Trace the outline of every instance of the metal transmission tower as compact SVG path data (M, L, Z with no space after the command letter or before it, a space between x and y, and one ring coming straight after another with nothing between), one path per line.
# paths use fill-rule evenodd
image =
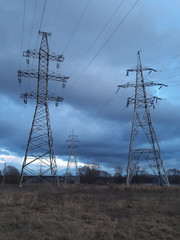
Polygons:
M48 84L49 80L58 81L64 84L68 78L59 74L49 73L49 60L56 61L58 68L61 61L62 63L64 59L63 55L56 55L55 53L49 54L48 37L52 34L45 32L38 31L42 37L39 50L28 50L23 52L23 56L27 58L26 59L27 64L29 64L29 58L38 58L38 71L34 70L29 70L25 71L19 70L18 73L18 81L21 82L21 77L33 78L37 78L37 92L33 92L21 94L20 97L25 99L24 100L25 105L28 99L36 99L36 106L31 129L21 172L20 181L20 186L22 186L24 174L25 170L30 176L27 181L31 182L39 180L47 182L43 176L49 173L51 174L51 178L54 182L58 182L57 168L54 149L53 139L51 127L50 123L50 119L48 105L48 100L56 102L56 106L63 101L63 98L58 96L48 94ZM41 171L36 167L40 164Z
M76 143L81 141L76 140L77 135L74 134L74 130L73 129L72 133L73 134L68 136L72 139L70 139L65 142L70 142L70 145L68 146L70 149L69 157L67 165L67 167L65 175L65 183L70 182L72 181L76 183L80 183L80 179L78 170L77 165L76 154L76 150L77 146Z
M148 163L154 174L159 176L160 184L165 184L169 185L168 179L161 154L161 152L153 125L150 112L149 107L153 106L154 108L154 103L161 99L155 96L148 98L146 92L146 87L151 86L159 86L160 88L167 85L152 82L144 82L143 71L149 71L149 75L152 71L156 72L156 70L149 68L143 68L141 63L140 52L138 50L137 63L137 68L133 69L127 69L127 77L130 72L136 72L136 84L130 83L123 85L119 85L118 88L122 88L135 87L135 98L128 97L127 102L127 108L130 104L134 104L134 111L133 118L131 135L129 151L127 170L127 177L126 181L127 185L129 185L134 174L137 166L140 160L140 159L144 158ZM143 142L143 144L140 143Z

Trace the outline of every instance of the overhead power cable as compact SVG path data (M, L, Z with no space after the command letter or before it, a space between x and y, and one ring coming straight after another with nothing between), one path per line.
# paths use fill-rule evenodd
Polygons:
M70 87L66 90L65 95L73 86L81 77L88 68L90 65L100 53L111 39L116 32L122 24L127 18L135 7L140 0L137 0L135 3L128 12L125 16L121 21L110 35L106 40L102 46L95 55L84 69L80 74L74 81Z
M39 28L39 32L41 29L42 23L44 15L46 4L47 0L45 0L43 6L43 10L42 11L40 23ZM39 34L38 33L35 47L36 50L38 42L39 38ZM34 62L34 58L33 57L32 66L33 67Z
M177 69L179 69L180 67L174 67L172 68L159 70L160 72L169 71Z
M75 34L84 16L87 10L89 5L92 0L89 0L85 6L85 7L82 13L76 26L75 27L75 28L70 37L66 45L65 46L64 50L63 51L63 55L65 51L66 51L70 44L73 38L73 37Z
M39 28L39 32L41 29L42 23L44 15L46 4L47 0L45 0L44 3L42 14Z
M143 49L141 50L144 51L152 47L162 41L174 35L177 31L174 32L162 37L159 39L153 42Z
M26 0L24 2L23 18L22 31L21 42L20 51L20 55L19 68L20 70L21 64L21 59L22 47L24 34L24 30L25 16L26 2Z
M119 104L116 104L116 106L112 108L110 112L108 112L108 114L110 117L107 122L103 124L103 128L104 126L107 127L108 125L108 133L109 135L109 131L111 131L114 126L114 121L116 121L116 118L120 113L122 111L126 108L123 107L119 112ZM108 100L103 104L107 107L102 109L104 110L105 109L107 110L108 103L109 104L111 99L112 99L114 95L119 96L115 94L117 93L115 91L113 95L112 94L110 99L109 97ZM125 118L131 114L132 113L127 113L119 120L122 121L123 119L123 122ZM90 122L90 126L93 126L95 122L96 124L97 122L97 120L95 120ZM92 140L89 142L91 143L97 142L97 139L94 140L96 141ZM98 114L99 117L99 113L103 111L98 111L97 113L96 111L96 115ZM106 132L105 134L102 135L105 136L107 135L107 134ZM110 128L110 127L113 123L113 127ZM120 99L124 97L122 96L121 96Z
M96 43L100 37L111 21L119 10L125 0L122 0L121 2L113 13L112 15L107 21L97 36L90 46L81 59L76 65L73 69L70 74L70 77L77 68L88 54L92 48Z
M45 0L44 3L42 13L40 22L39 31L41 30L42 23L44 15L46 4L47 0ZM37 44L39 39L39 34L38 34L36 43L35 48L36 49L37 48ZM34 63L34 58L33 61Z
M180 98L178 97L168 97L167 99L171 101L180 101Z
M31 42L33 29L34 25L35 17L37 5L37 0L36 0L34 9L33 18L31 29L29 43L29 50L30 48Z
M108 120L108 123L104 124L103 123L103 127L107 127L108 125L107 131L106 129L106 133L105 133L99 137L95 138L94 140L90 140L88 143L88 145L96 143L101 139L104 138L104 137L109 135L109 134L112 130L113 129L117 127L114 123L114 122L116 119L116 118L120 112L120 111L124 110L122 108L119 112L112 116L111 119ZM131 112L126 112L126 114L119 120L122 122L126 120L124 119L128 119L131 114Z
M171 61L173 59L180 57L180 54L173 56L169 58L158 62L154 64L151 64L151 66L159 65L159 64Z
M57 20L59 16L62 11L63 0L60 0L60 2L58 10L53 24L51 33L52 33L54 29L57 22Z
M171 81L172 83L172 79L176 78L180 76L178 73L178 75L176 74L177 75L168 76L158 79L155 80L158 81L168 81L166 80L171 79ZM179 80L178 79L178 81L179 81Z

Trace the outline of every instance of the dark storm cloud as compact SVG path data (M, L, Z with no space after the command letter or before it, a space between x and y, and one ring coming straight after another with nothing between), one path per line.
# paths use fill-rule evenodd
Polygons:
M130 78L125 78L125 69L136 66L136 58L137 50L143 49L141 56L143 64L150 67L155 64L178 54L180 34L178 23L180 5L179 1L140 1L128 18L124 22L105 47L85 71L87 65L97 53L107 39L135 2L134 0L124 1L121 8L86 57L72 74L64 91L56 84L51 83L50 89L56 94L64 95L65 101L56 110L54 104L50 104L50 112L56 155L63 158L69 153L65 141L73 128L80 141L77 152L79 160L83 162L97 162L109 167L119 165L126 166L130 138L133 107L122 110L126 105L126 98L134 95L134 89L121 89L116 95L117 85L131 81L135 81L135 74L131 74ZM24 155L35 106L35 101L29 102L25 109L19 95L21 91L17 83L17 72L19 68L22 27L23 7L24 2L8 0L0 2L0 33L2 37L0 41L1 47L0 59L1 77L0 97L1 101L0 109L1 113L0 122L0 145L22 156ZM87 50L112 14L120 3L116 0L110 1L96 1L92 0L73 38L65 52L65 61L61 64L60 72L68 76ZM180 86L176 86L167 89L165 94L166 102L159 105L151 113L166 165L179 167L179 122L180 116L177 110L179 103L174 104L169 98L178 94ZM61 12L58 16L49 43L51 52L62 53L71 35L86 4L86 1L69 1L63 1ZM47 1L47 4L42 25L42 31L52 31L54 22L59 6L59 1ZM29 48L33 12L35 1L27 1L22 49L22 51ZM43 1L38 1L31 41L30 49L35 48L42 9ZM156 80L177 75L178 71L165 72L149 75L147 80ZM170 67L180 66L180 57L166 63L153 66L160 70ZM22 93L34 88L36 80L23 79ZM149 94L156 94L160 97L162 92L148 89ZM26 69L25 59L21 58L21 69ZM51 64L52 70L56 71L55 64ZM66 94L66 91L76 81L72 88ZM33 67L37 67L37 61L34 61Z

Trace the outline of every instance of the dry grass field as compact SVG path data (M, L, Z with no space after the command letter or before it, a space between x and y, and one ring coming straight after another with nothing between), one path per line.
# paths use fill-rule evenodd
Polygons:
M176 187L142 186L134 186L127 188L124 186L70 185L61 185L57 188L49 185L38 185L26 186L20 189L18 186L5 185L0 187L0 239L3 240L94 240L119 240L123 239L132 240L137 240L144 239L151 240L166 239L171 240L180 239L180 187Z

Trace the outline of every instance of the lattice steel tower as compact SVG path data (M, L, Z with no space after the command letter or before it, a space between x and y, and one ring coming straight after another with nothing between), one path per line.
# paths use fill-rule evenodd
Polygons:
M59 74L49 73L49 60L56 61L58 68L61 61L62 63L64 59L63 55L56 55L55 53L49 54L48 37L52 34L45 32L38 31L42 37L40 45L39 51L35 50L28 50L23 52L23 56L26 57L26 61L29 65L29 58L38 58L38 71L34 70L29 70L25 71L19 70L18 73L18 81L21 82L21 77L33 78L37 78L37 92L33 92L21 94L20 97L25 99L24 100L25 105L28 99L36 99L36 106L31 129L28 142L24 159L21 172L20 181L20 187L23 183L24 172L26 171L30 176L26 182L37 181L41 180L46 182L44 175L48 175L50 172L51 178L54 182L58 183L57 166L55 156L53 140L52 132L50 123L50 119L48 105L48 100L56 102L56 106L63 101L63 98L58 96L48 94L48 84L49 80L52 80L62 82L64 85L68 78ZM39 171L39 167L37 167L40 163L41 171Z
M73 129L72 133L73 134L68 136L72 139L70 139L65 142L70 142L70 145L68 147L70 148L69 157L67 165L67 167L65 175L65 183L70 182L72 181L76 183L80 183L80 179L77 164L76 154L76 150L77 146L76 143L79 142L81 142L76 139L77 137L78 136L74 134L74 130Z
M135 98L129 97L127 101L127 108L130 104L134 104L134 110L132 126L130 143L128 160L127 171L127 177L126 181L127 185L129 185L134 174L136 167L141 159L144 158L148 163L154 174L159 176L160 184L164 184L169 185L168 179L161 154L161 152L156 134L153 125L150 112L149 107L153 106L154 108L154 103L161 99L155 96L148 98L146 91L146 87L151 86L159 86L160 88L167 85L151 82L153 81L147 82L144 81L143 71L149 71L149 75L152 71L156 72L156 70L149 68L143 68L141 63L140 52L138 50L137 63L137 68L133 69L127 69L127 77L130 72L136 72L136 84L130 83L123 85L119 85L118 88L122 88L135 87Z

